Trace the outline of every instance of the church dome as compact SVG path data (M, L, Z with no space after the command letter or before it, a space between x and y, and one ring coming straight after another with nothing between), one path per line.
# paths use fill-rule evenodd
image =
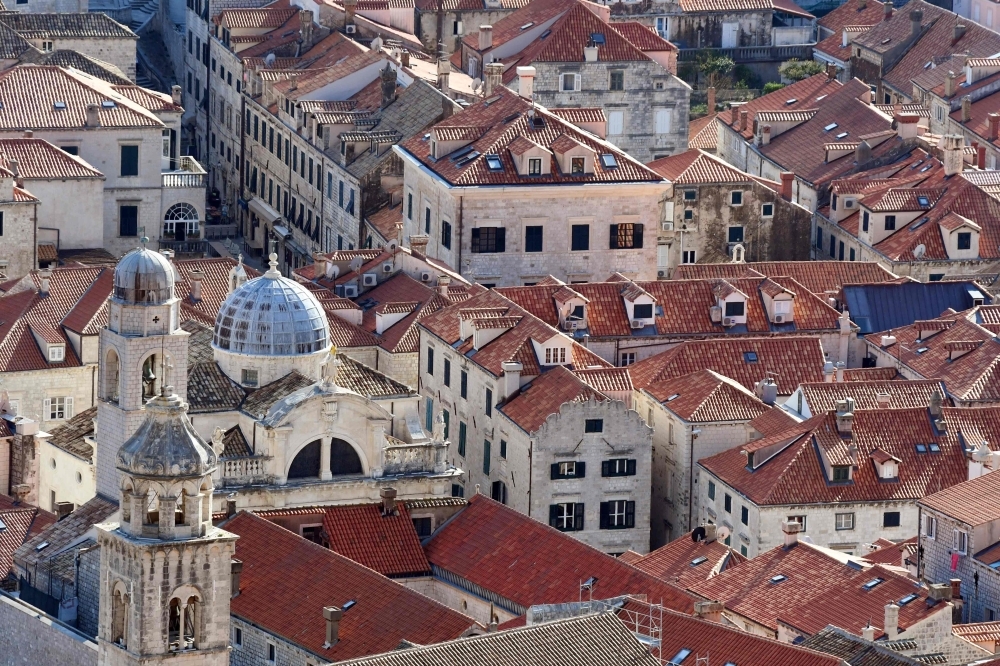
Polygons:
M174 297L175 270L169 260L163 255L143 247L132 250L119 261L114 272L114 299L129 305L162 305Z
M215 469L217 462L216 452L196 432L186 414L186 406L179 396L162 394L153 398L145 406L146 418L132 437L123 444L117 453L117 468L127 474L140 477L186 478L207 476Z
M270 269L264 275L244 283L231 292L220 308L215 327L213 346L217 349L233 353L260 356L292 356L312 354L330 347L330 336L326 314L317 299L301 284L281 276L276 269L276 255L271 254Z

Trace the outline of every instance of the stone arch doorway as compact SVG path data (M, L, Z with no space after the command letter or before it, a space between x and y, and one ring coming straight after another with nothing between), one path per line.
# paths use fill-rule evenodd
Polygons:
M191 204L183 202L172 205L165 213L164 220L163 237L183 241L189 235L197 235L199 231L199 219L197 209Z

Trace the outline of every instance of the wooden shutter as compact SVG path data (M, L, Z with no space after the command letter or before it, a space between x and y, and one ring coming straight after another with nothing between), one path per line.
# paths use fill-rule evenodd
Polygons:
M550 479L554 480L562 478L559 473L559 463L552 463L550 469Z
M64 418L68 419L72 418L73 414L73 405L74 397L65 397L65 411Z
M480 253L480 228L472 228L471 245L471 251L474 253Z
M610 224L609 227L609 249L618 249L618 224Z
M51 399L47 398L43 402L43 417L42 415L43 420L49 420L51 413Z
M575 478L585 478L586 466L585 462L577 462L575 466L576 471Z
M610 522L609 516L610 506L610 502L600 502L600 529L608 529Z
M602 461L602 477L606 477L610 476L610 465L611 465L610 461Z
M670 109L657 109L655 116L655 130L656 134L668 134L671 130L671 126Z
M628 459L626 465L626 475L636 475L636 459Z
M613 111L608 114L608 135L619 135L623 133L624 119L624 111Z
M643 247L643 234L644 228L643 224L637 224L639 223L633 225L633 249L639 249Z
M555 504L550 505L549 519L549 523L551 527L558 527L559 505Z
M500 253L505 252L505 231L506 231L504 227L497 227L496 230L496 252Z
M574 530L580 531L584 529L584 503L576 503L574 509Z
M627 501L625 509L625 528L635 528L635 501Z

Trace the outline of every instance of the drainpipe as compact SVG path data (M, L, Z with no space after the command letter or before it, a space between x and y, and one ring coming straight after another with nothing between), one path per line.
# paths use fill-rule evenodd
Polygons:
M463 228L464 210L464 196L459 195L459 213L457 222L458 226L458 253L457 270L461 276L462 264L462 254L464 234Z
M700 433L700 429L692 429L690 437L689 456L689 500L688 531L692 530L693 518L693 513L694 495L693 491L695 458L694 457L694 447L695 441Z
M534 441L532 438L529 442L529 451L528 458L529 456L528 491L529 498L528 511L528 516L531 517L532 494L531 487L532 489L533 468L532 470L533 462L533 447Z

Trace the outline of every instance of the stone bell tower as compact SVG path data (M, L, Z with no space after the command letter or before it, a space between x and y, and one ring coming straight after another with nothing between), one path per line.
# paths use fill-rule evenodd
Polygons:
M176 269L166 256L142 247L127 253L115 268L113 293L109 303L109 324L99 335L99 368L96 467L97 492L108 499L117 499L119 491L119 475L115 461L119 447L133 434L145 418L144 405L151 398L157 395L166 380L173 384L182 401L186 396L188 333L179 327L179 301L175 296Z
M212 474L217 464L216 452L196 433L186 413L187 405L168 386L146 404L143 423L117 453L116 462L121 475L120 490L121 523L97 525L101 556L98 666L143 666L173 663L203 666L228 666L231 586L236 535L213 526L211 510Z

